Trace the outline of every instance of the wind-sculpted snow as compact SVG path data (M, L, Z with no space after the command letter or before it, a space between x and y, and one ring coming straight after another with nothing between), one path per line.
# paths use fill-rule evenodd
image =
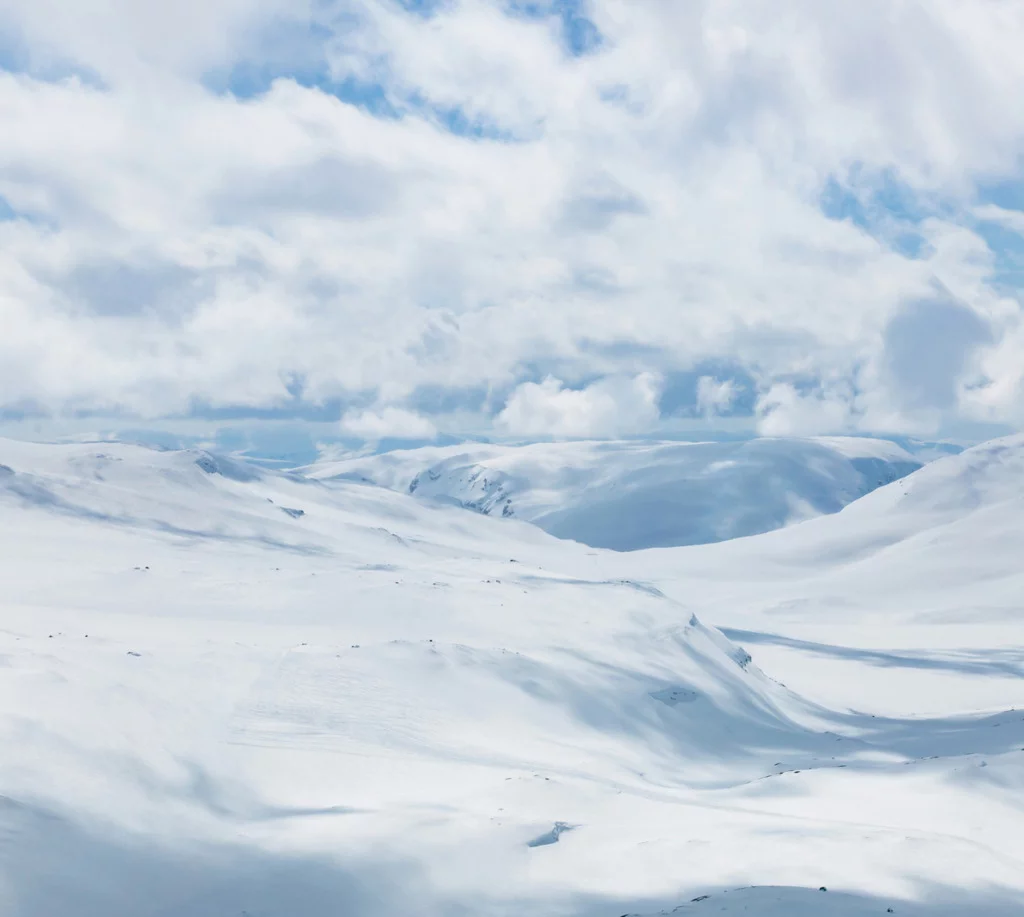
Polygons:
M516 447L483 445L419 449L345 461L325 461L306 470L314 478L366 480L429 499L449 501L484 514L528 520L558 537L621 551L651 547L708 543L769 531L805 518L835 512L857 498L922 466L922 461L893 443L869 439L831 438L819 440L760 439L725 443L550 443Z
M560 540L516 518L497 519L369 484L252 469L240 460L196 452L162 452L113 443L60 446L0 442L0 550L4 563L0 642L0 911L13 917L421 917L618 917L623 914L908 915L1017 914L1024 899L1024 835L1018 809L1024 786L1024 531L1020 527L1024 439L1008 439L937 461L835 513L754 538L619 554Z
M722 889L696 896L685 904L658 912L657 917L700 917L704 915L747 915L753 917L870 917L875 915L900 914L906 917L963 917L968 914L983 914L987 917L1013 917L1020 912L1020 902L997 894L965 895L947 887L937 886L922 901L907 901L897 896L877 895L830 890L826 887L812 888L762 886L742 888ZM622 917L641 917L630 914Z

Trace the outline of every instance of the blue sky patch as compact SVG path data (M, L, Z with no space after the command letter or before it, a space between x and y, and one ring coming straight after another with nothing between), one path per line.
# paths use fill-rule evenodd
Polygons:
M922 195L900 180L892 170L870 173L861 167L853 167L845 178L831 176L825 184L820 197L820 208L829 219L849 221L894 250L908 257L919 257L923 251L925 239L915 228L928 217L952 218L957 210L951 205Z
M211 91L217 93L229 93L239 99L253 99L265 94L276 80L290 80L303 87L319 90L379 117L397 118L402 114L390 98L384 86L377 81L359 79L353 76L334 77L323 52L323 42L330 33L311 28L309 32L309 54L303 59L294 60L257 58L240 60L228 68L211 71L204 75L203 84Z
M994 260L993 282L1005 289L1020 290L1024 285L1024 236L999 223L985 220L977 223L973 228L976 233L983 238L993 254Z
M994 255L995 262L994 283L1005 289L1018 290L1024 287L1024 234L996 221L987 219L978 221L973 228L984 239ZM980 184L978 188L978 200L981 205L994 205L1008 211L1016 211L1024 222L1024 180L1015 179ZM1024 161L1020 166L1024 171Z
M98 89L106 89L106 85L98 73L90 68L60 57L35 57L21 36L12 30L6 29L0 23L0 71L26 75L43 82L60 82L71 79L76 79L83 84Z
M446 5L446 0L396 0L399 6L409 12L417 14L425 18L432 16Z
M566 52L572 56L577 57L596 51L604 44L604 38L596 25L586 14L586 3L580 0L510 0L506 8L511 14L533 19L544 19L555 16L559 21L562 43Z
M470 113L458 106L449 106L436 104L417 92L405 94L402 100L402 106L409 112L420 116L452 134L463 137L512 143L525 139L487 119Z
M1024 211L1024 177L978 183L977 196L980 203L996 205L1005 209L1012 210ZM1017 175L1024 175L1024 158L1018 163Z

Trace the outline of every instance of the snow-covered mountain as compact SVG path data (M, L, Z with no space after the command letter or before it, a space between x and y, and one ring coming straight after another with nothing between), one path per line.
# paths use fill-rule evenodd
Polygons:
M834 512L872 490L921 468L924 459L891 442L868 438L832 437L812 439L759 439L737 442L569 442L509 446L482 444L419 448L345 460L323 461L306 470L310 477L321 480L344 479L365 480L430 499L446 500L486 514L528 520L556 536L615 550L708 543L769 531L806 518Z
M161 452L119 444L56 446L0 441L0 556L4 561L0 632L0 912L17 917L338 917L513 917L616 917L623 914L909 915L1020 914L1024 893L1019 797L1024 786L1024 529L1024 436L939 460L829 515L750 539L620 554L562 540L515 518L497 519L377 486L267 471L202 452Z

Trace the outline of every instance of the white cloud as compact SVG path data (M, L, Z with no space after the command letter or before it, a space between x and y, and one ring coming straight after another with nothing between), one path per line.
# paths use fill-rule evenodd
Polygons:
M1024 236L1024 211L1007 209L993 204L974 207L973 213L979 220L998 224L1019 235Z
M711 376L702 376L698 379L696 397L698 410L709 417L717 415L726 411L733 405L738 394L738 389L734 380L727 380L721 381Z
M908 4L822 0L669 0L659 4L595 0L587 6L605 41L587 57L567 54L555 19L510 18L497 0L446 2L432 18L378 0L156 2L152 0L0 0L0 31L23 36L23 73L0 72L0 195L19 218L0 221L0 408L34 403L52 411L121 410L150 417L187 412L190 405L280 407L290 403L298 379L305 399L321 403L375 395L383 403L404 403L417 389L503 391L539 371L565 380L685 371L723 358L756 379L764 392L760 423L812 426L906 421L904 375L889 370L886 333L907 306L941 286L988 328L988 341L964 358L939 414L1020 422L1021 304L977 222L1022 226L1021 211L976 201L978 186L1023 180L1024 107L1004 104L1024 81L1024 7L1010 0ZM203 75L241 74L323 68L349 101L283 77L268 90L240 100L207 89ZM823 405L778 394L792 378L811 379L831 392ZM820 205L827 192L858 208L856 220L829 218ZM725 410L727 390L707 382L699 410ZM382 118L355 103L362 97L392 110Z
M386 406L379 410L366 410L359 412L348 412L342 417L341 424L342 432L366 441L378 441L385 438L416 439L432 439L436 437L437 431L433 423L421 415L405 409L392 406Z
M662 381L654 374L644 373L632 378L611 377L600 380L583 389L576 390L565 388L560 380L549 376L540 383L523 383L516 388L497 418L498 428L513 436L566 438L611 436L649 431L659 419L658 400Z
M855 429L856 421L851 415L850 401L841 393L815 392L801 394L791 383L777 383L758 398L756 409L758 417L758 433L767 436L802 436L823 433L843 433Z

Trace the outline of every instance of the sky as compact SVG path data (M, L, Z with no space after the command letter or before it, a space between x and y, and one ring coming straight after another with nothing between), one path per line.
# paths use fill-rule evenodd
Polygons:
M285 429L358 443L476 437L507 439L662 437L709 429L770 435L859 434L981 437L1024 426L1024 3L1006 0L232 0L0 0L0 432L79 433L86 430L209 431L243 445Z

